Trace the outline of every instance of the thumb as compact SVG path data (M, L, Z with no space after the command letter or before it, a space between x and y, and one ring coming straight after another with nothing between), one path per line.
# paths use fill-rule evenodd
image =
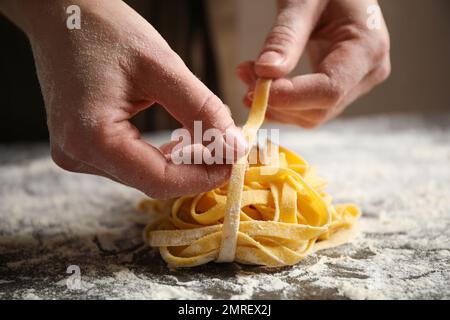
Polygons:
M170 70L164 74L171 78L166 80L168 85L163 86L160 95L160 102L172 116L180 122L184 127L192 132L197 128L201 127L201 137L203 137L204 131L210 129L218 130L222 136L222 142L224 142L224 148L231 148L231 153L223 153L228 155L232 154L236 159L244 155L248 148L246 140L241 130L237 128L231 116L229 108L213 93L190 71L178 56L178 61L167 66ZM201 126L197 125L199 121ZM198 141L192 143L198 143Z
M325 1L280 0L278 3L278 13L274 24L271 30L267 36L262 50L258 58L255 62L255 72L257 76L269 78L280 78L285 76L295 68L303 52L312 31L321 11L323 10Z

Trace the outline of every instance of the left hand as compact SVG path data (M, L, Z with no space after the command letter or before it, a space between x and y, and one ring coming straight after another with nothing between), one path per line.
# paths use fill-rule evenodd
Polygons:
M247 94L244 98L244 103L250 107L255 83L258 77L272 78L276 79L272 84L267 118L280 122L298 125L307 128L313 128L341 113L348 105L386 79L390 73L390 58L389 53L390 43L387 28L380 11L378 17L379 21L378 28L369 28L366 23L370 17L369 7L377 9L377 0L278 0L278 14L274 25L267 37L261 53L255 62L251 61L241 63L237 70L238 75L248 88ZM307 48L314 73L285 78L296 66L306 47Z

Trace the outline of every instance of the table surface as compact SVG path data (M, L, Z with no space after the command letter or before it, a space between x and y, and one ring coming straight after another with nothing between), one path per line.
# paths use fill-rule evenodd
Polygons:
M335 121L313 132L281 126L281 144L298 152L318 168L318 172L329 180L328 190L337 202L356 202L362 209L361 234L351 243L314 254L295 266L275 269L228 264L210 264L192 269L172 270L166 267L158 252L143 245L141 234L147 217L134 209L136 202L144 196L139 192L98 177L68 173L56 167L50 159L48 146L44 144L0 146L0 298L27 299L89 298L160 299L248 299L252 298L297 299L383 299L450 298L450 113L442 115L407 115L373 116ZM166 135L161 134L148 137L155 143L161 143ZM81 286L74 280L80 270Z

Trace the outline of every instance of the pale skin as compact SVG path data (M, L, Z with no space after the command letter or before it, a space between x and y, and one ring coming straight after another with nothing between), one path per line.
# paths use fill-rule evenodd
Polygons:
M203 121L203 128L217 128L222 132L231 131L234 143L237 157L248 148L240 130L235 126L228 109L187 67L154 28L121 0L39 0L0 0L0 11L21 28L30 40L46 107L52 157L56 164L66 170L103 176L135 188L154 198L168 198L207 191L224 183L230 175L230 165L174 165L167 157L170 146L156 147L141 139L139 131L128 121L137 113L157 102L161 105L186 128L191 129L194 120ZM268 117L277 121L296 124L305 127L313 127L335 116L353 101L386 78L389 73L389 38L384 22L383 29L369 32L362 27L366 19L366 6L377 2L372 0L288 1L279 1L279 13L274 27L268 37L261 54L254 62L244 62L238 68L238 74L252 92L257 77L275 78L271 94ZM296 65L308 42L315 74L284 78ZM82 12L82 30L66 29L66 6L77 4ZM244 101L248 105L252 99L250 93Z
M238 75L248 87L248 93L244 98L244 103L250 107L253 90L257 77L276 78L272 85L267 117L278 122L292 124L308 128L314 128L340 114L347 106L382 82L389 76L391 68L389 52L390 46L389 34L382 16L380 16L380 28L371 29L367 27L368 7L379 4L375 0L278 0L278 16L271 31L268 35L260 54L255 61L242 62L237 69ZM298 64L300 58L308 55L314 73L301 75L288 75Z

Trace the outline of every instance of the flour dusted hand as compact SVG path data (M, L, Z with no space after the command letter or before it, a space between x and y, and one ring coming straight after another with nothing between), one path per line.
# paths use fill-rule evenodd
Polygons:
M250 167L246 170L247 157L241 158L233 167L231 178L226 186L196 195L180 197L173 203L144 200L139 206L141 210L162 216L147 226L144 236L150 245L159 248L162 257L171 267L194 267L211 261L220 262L235 262L276 267L295 264L312 252L344 243L350 240L355 233L356 221L360 214L359 208L352 204L332 205L330 196L324 192L325 181L316 175L314 169L301 157L284 148L277 148L267 140L266 156L262 156L256 147L257 161L249 161ZM267 106L271 81L267 79L259 79L256 85L255 98L244 132L251 142L263 122Z
M59 166L70 171L100 175L136 188L153 197L166 198L209 190L222 184L228 178L231 165L175 165L167 160L162 151L142 140L138 131L128 120L157 101L187 129L192 128L194 119L202 121L204 129L215 128L223 132L230 129L238 138L242 133L235 126L227 108L204 84L191 73L180 58L152 26L122 1L116 0L106 1L92 0L50 1L17 0L19 1L1 2L0 9L25 31L31 42L47 111L52 157ZM65 9L70 5L78 5L81 10L81 28L71 30L66 27L67 15ZM246 150L241 146L235 145L237 150ZM237 141L245 144L243 137Z
M242 62L236 72L249 89L243 100L248 107L251 103L253 90L258 77L274 78L270 96L267 118L279 122L298 125L307 128L313 128L337 116L350 104L386 79L390 73L389 36L380 8L376 0L335 0L331 1L301 0L278 0L278 16L271 31L268 35L260 54L255 61ZM312 73L300 75L288 76L297 65L304 52L308 53L312 68Z

